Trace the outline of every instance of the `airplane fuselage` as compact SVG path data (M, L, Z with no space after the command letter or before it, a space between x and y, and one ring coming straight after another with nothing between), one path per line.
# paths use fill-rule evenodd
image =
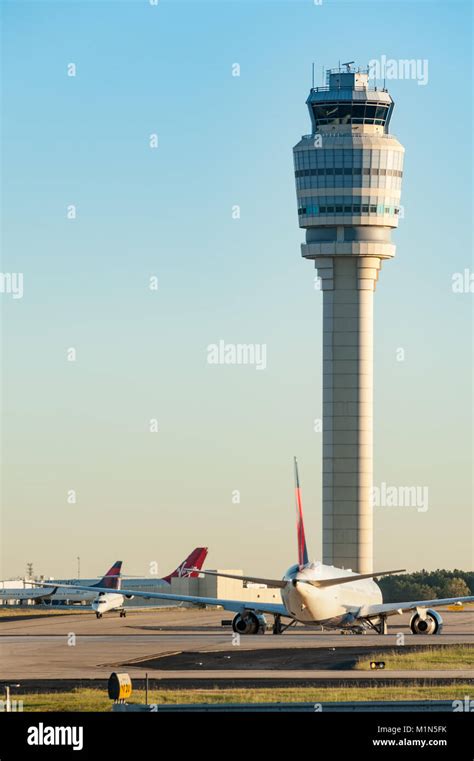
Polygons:
M96 599L98 594L94 585L98 584L92 580L83 582L90 587L90 590L74 588L74 581L65 581L49 582L58 584L58 588L52 592L51 588L49 591L41 590L36 587L28 588L0 588L0 601L24 601L31 600L48 605L64 603L74 604L91 603ZM157 579L153 588L162 589L167 592L170 588L170 584L162 579Z
M319 588L303 582L306 580L316 580L333 579L338 576L345 577L351 575L350 571L325 565L316 562L307 564L301 568L297 565L290 567L283 577L287 584L281 591L282 601L292 618L304 624L312 625L317 624L337 627L354 625L356 611L363 606L382 603L382 592L376 583L371 579L365 579L333 586Z
M73 603L92 602L97 596L97 592L93 587L91 581L91 591L78 590L73 588L68 589L69 583L66 586L51 592L46 593L36 588L8 588L0 589L0 600L8 601L13 600L19 601L34 600L47 604L56 603ZM58 582L59 585L65 582Z

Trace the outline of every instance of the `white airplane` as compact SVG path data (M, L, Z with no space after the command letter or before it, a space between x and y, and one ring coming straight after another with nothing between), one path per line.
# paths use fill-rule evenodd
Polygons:
M118 610L120 613L120 617L126 617L126 612L124 605L125 598L120 592L100 592L91 604L91 608L96 612L96 616L98 619L102 618L103 614L110 611Z
M275 579L202 571L201 573L263 584L270 588L280 588L282 604L246 601L130 590L121 591L126 598L130 596L190 603L200 605L219 606L236 614L233 621L233 630L241 635L265 633L266 625L265 613L274 617L273 634L280 634L294 624L321 625L325 628L361 632L370 630L380 634L387 634L387 617L409 611L414 611L409 624L413 634L440 634L442 629L442 617L433 607L474 601L474 596L390 603L383 603L382 592L374 579L380 576L402 572L406 569L361 574L316 562L309 562L305 537L297 463L295 458L295 483L297 515L298 563L290 567L281 579ZM289 619L289 623L282 624L281 618Z

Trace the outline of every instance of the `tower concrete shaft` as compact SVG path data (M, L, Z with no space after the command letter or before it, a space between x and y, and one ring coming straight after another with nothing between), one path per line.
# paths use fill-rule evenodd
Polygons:
M386 90L369 89L368 72L352 71L329 71L327 87L312 89L307 101L313 126L312 134L303 137L294 149L299 225L306 229L306 243L302 245L302 256L315 261L323 294L323 562L363 573L372 572L373 544L373 512L371 498L373 475L373 296L382 261L394 256L395 248L390 239L391 231L398 223L403 156L404 147L387 131L394 102Z

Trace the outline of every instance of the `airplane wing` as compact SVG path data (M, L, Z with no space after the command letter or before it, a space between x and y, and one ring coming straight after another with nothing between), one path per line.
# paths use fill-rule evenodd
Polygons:
M375 578L387 575L402 573L405 569L375 572L364 574L352 574L349 576L343 576L324 579L308 579L302 578L297 579L297 584L307 584L319 588L346 584L369 578ZM256 577L244 575L230 574L212 571L205 571L201 570L200 574L230 578L255 583L260 583L272 588L285 588L288 582L284 580L269 579L262 577Z
M287 582L283 580L279 580L243 575L223 573L221 572L207 571L200 570L200 574L206 575L222 577L240 580L255 583L264 584L270 588L284 588L287 586Z
M436 607L453 604L459 602L474 602L474 596L468 596L464 597L456 597L439 599L391 603L384 603L366 606L362 606L356 615L361 618L367 618L379 615L390 615L401 614L406 611L415 610L419 608Z
M121 588L120 593L126 598L136 598L168 600L172 602L186 602L197 605L221 606L226 610L241 614L245 611L253 611L259 613L267 613L273 615L279 615L292 618L283 604L276 604L254 601L231 600L225 599L172 594L168 593L139 591ZM91 588L86 586L76 585L53 585L57 588L66 586L79 590L85 590L90 592ZM110 592L109 588L94 587L94 590L97 594ZM42 586L54 586L45 582Z
M302 580L298 579L298 584L302 581L316 587L321 588L332 586L336 586L370 578L376 578L388 575L402 573L407 569L396 569L398 570L393 570L369 573L365 574L353 574L349 576L337 577L327 579L311 580Z

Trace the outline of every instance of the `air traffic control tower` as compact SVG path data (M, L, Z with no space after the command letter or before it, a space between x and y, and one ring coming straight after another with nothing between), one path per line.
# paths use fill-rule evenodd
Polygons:
M294 156L299 225L306 230L306 241L302 246L302 256L315 262L323 295L323 563L369 574L373 569L373 511L371 500L373 473L373 301L375 288L382 263L395 255L395 246L391 241L391 232L398 224L404 149L397 139L388 133L394 103L387 90L369 83L369 72L354 69L350 63L341 69L327 71L326 87L312 87L307 102L313 130L294 147Z

